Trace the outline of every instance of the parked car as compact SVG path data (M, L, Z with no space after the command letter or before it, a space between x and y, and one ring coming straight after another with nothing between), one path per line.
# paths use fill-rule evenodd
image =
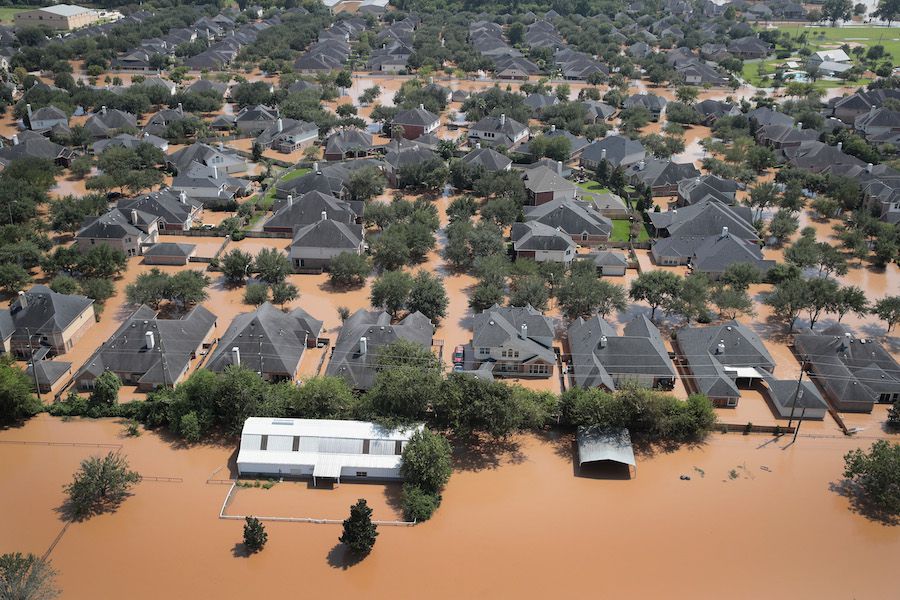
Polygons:
M453 367L453 372L462 372L464 369L463 365L460 363L456 363Z
M452 359L454 364L459 364L461 365L464 361L464 349L462 345L457 345L453 353Z

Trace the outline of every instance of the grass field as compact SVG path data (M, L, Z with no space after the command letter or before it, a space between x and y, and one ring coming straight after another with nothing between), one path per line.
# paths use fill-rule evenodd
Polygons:
M900 30L891 28L877 27L845 27L841 28L821 27L805 27L801 25L781 25L777 29L790 33L793 38L806 32L809 48L813 51L835 48L844 43L859 44L867 48L879 44L884 46L886 52L893 56L895 65L900 57ZM762 82L759 67L760 61L747 61L743 67L742 78L753 86L761 87L772 84ZM814 85L821 89L840 87L857 87L869 83L868 78L854 81L843 81L817 80ZM803 64L804 58L795 56L790 59L782 59L770 58L763 61L764 75L772 76L775 72L775 66L793 59Z
M777 28L782 31L786 31L796 36L806 32L811 47L818 50L825 46L830 46L834 44L857 43L868 47L879 44L885 47L885 51L893 55L895 65L900 59L900 29L896 28L855 26L838 28L824 27L807 27L792 25L784 25Z
M37 7L0 7L0 22L7 23L12 23L16 14L24 11L31 10Z
M613 228L610 241L619 242L628 242L629 236L630 222L625 219L617 219L612 220ZM645 224L641 223L642 226L637 237L636 242L644 242L649 240L650 236Z

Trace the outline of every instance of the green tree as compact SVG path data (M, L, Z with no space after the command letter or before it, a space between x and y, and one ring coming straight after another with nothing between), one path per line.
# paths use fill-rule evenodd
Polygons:
M870 310L867 295L862 289L856 286L847 286L839 288L833 300L827 307L828 312L833 313L838 315L838 322L840 322L847 313L852 312L860 317L863 317L868 314Z
M810 322L810 329L812 329L821 315L829 306L833 306L837 299L839 292L838 284L834 280L822 278L813 278L805 281L804 300L804 308L806 309Z
M777 240L778 243L781 244L792 235L796 232L799 226L799 222L797 216L790 211L785 209L780 209L773 217L769 223L768 227L769 235Z
M330 282L336 287L342 288L362 285L365 281L371 271L371 265L366 257L357 253L343 252L331 260L329 275Z
M250 553L255 553L261 551L264 547L268 538L264 527L261 521L255 517L248 515L245 519L245 524L243 530L243 541L244 545Z
M154 268L149 271L139 274L135 281L126 287L126 296L129 303L138 305L145 304L155 309L159 308L161 301L169 297L171 288L171 277L157 268Z
M748 201L748 205L756 210L756 220L761 219L762 213L768 206L777 204L778 198L778 190L775 184L771 182L764 182L757 185L751 189Z
M887 324L887 331L890 332L896 324L900 323L900 296L886 296L876 302L872 311L876 316Z
M694 273L681 279L679 283L679 288L677 292L668 296L663 302L663 306L667 312L683 316L688 323L707 314L710 291L710 280L704 273Z
M34 395L32 391L32 382L22 370L17 367L11 357L4 355L0 360L0 425L9 425L30 417L38 413L42 407L40 402Z
M243 252L236 248L222 256L219 262L220 268L226 283L230 285L237 285L243 283L249 274L253 264L253 257L249 253Z
M210 279L204 273L190 269L186 269L178 272L170 278L168 289L167 299L175 303L184 308L195 305L208 298L208 294L205 289L210 283Z
M699 93L698 88L691 86L679 86L676 90L675 95L677 100L685 104L689 105L697 100Z
M250 305L258 306L268 301L269 293L269 288L264 284L249 284L245 289L243 298L243 302Z
M200 441L202 434L202 430L197 413L195 411L191 411L182 415L178 425L178 432L184 440L190 443L196 443Z
M892 22L895 20L900 12L900 0L879 0L875 11L871 12L872 16L887 22L888 27L890 27Z
M288 282L280 282L271 286L272 298L273 303L281 305L283 309L285 304L299 298L299 292L296 286Z
M407 309L411 312L419 311L436 324L446 316L446 311L449 301L441 278L425 270L420 270L413 279L406 305Z
M644 301L651 306L651 320L655 319L655 312L658 307L667 303L679 293L681 287L680 278L675 274L668 271L653 270L648 272L642 273L632 282L629 292L630 299L637 301Z
M830 21L832 28L836 26L837 21L842 20L850 20L853 13L853 4L851 0L824 0L820 9L823 18Z
M117 276L127 268L127 257L123 251L112 247L106 244L98 244L81 255L78 261L77 269L87 278L111 279Z
M279 250L272 248L263 248L255 258L253 268L260 280L271 285L284 281L287 275L291 273L291 264L289 259Z
M26 287L31 280L31 275L20 266L15 264L7 263L0 265L0 288L9 294L14 294Z
M626 307L626 292L622 286L597 278L594 265L588 261L584 263L585 267L574 265L570 274L562 283L556 293L558 303L563 313L567 319L575 319L579 317L589 317L596 313L606 316L615 311L623 311Z
M740 315L750 315L754 314L753 303L746 289L729 285L720 285L715 287L710 295L710 301L718 310L720 314L730 319L735 319Z
M900 513L900 445L886 440L877 440L870 448L868 452L862 449L855 449L847 453L844 457L845 464L844 477L857 485L859 493L864 501L885 517L894 520Z
M64 487L72 514L76 518L82 519L114 509L129 495L130 488L141 480L141 476L136 472L130 470L126 458L118 453L109 452L105 457L91 457L82 461L79 469L75 474L72 482Z
M482 280L477 282L469 296L469 305L472 310L476 312L480 312L489 308L495 304L501 304L505 296L505 289L494 280Z
M93 278L81 279L79 284L82 294L94 300L96 304L102 305L115 294L115 289L112 281L108 279Z
M305 381L292 396L291 407L295 414L304 418L323 419L345 419L350 417L354 408L357 404L357 399L348 385L345 379L338 377L314 377Z
M409 263L411 256L410 249L405 236L402 224L395 224L384 230L372 244L373 262L377 268L388 271L396 270Z
M789 330L792 331L801 311L806 307L806 281L799 278L791 278L782 281L776 285L773 291L765 298L764 303L771 307L775 317L789 323Z
M422 429L413 434L402 453L401 474L406 482L430 493L440 493L449 479L452 472L452 461L450 444L444 437L427 429Z
M50 288L57 293L70 295L79 293L80 290L78 281L72 277L64 274L62 274L53 278L50 283Z
M412 276L402 271L387 271L373 282L370 293L370 302L373 307L385 309L394 319L405 308L413 287L414 280Z
M722 274L719 281L736 289L746 291L750 285L760 283L763 279L762 274L756 266L749 263L740 262L736 262L729 265Z
M366 167L352 171L348 181L347 187L352 199L356 201L368 201L384 192L385 186L385 179L383 174L377 169L373 167Z
M549 300L549 291L544 277L537 273L513 278L510 285L509 305L514 306L523 307L529 305L540 311L546 310Z
M118 400L118 394L122 384L120 378L113 371L104 371L95 379L95 383L90 398L91 403L100 406L108 407L117 404Z
M362 556L367 555L373 547L378 536L377 527L371 519L372 509L368 507L365 499L359 499L350 509L350 516L343 523L343 533L338 540L347 546L353 554Z
M56 572L48 561L31 554L24 555L18 552L0 555L0 597L4 600L51 600L60 596L60 592L55 583Z

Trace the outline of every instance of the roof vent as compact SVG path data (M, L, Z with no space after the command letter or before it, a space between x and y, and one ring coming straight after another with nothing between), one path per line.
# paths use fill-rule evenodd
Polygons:
M605 335L601 335L600 340L600 348L606 348L608 343L608 337Z

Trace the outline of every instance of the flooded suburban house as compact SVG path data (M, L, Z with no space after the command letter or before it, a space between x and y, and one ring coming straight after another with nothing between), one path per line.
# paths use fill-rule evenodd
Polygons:
M494 377L550 377L554 372L556 356L553 346L555 334L555 322L532 307L502 307L495 305L475 316L473 322L472 350L474 370L490 365Z
M427 349L432 348L434 329L434 324L420 312L410 313L401 320L393 324L388 312L359 309L343 323L326 370L326 375L344 378L352 389L366 390L374 385L379 349L398 340L404 340L416 343Z
M598 315L586 320L582 318L575 320L568 329L569 374L573 385L586 388L601 387L611 392L625 383L635 383L644 387L670 389L674 386L677 373L658 329L643 313L626 324L622 336L604 319Z
M156 311L143 304L120 327L110 339L103 343L97 351L81 368L75 376L75 381L79 389L92 389L97 378L105 371L114 372L124 384L135 385L139 391L151 391L159 387L173 386L183 380L189 373L192 361L212 345L217 319L215 315L202 306L196 306L182 318L170 319L159 318Z
M286 313L266 301L255 311L241 314L236 317L220 339L206 366L211 371L220 372L231 366L242 366L255 372L268 381L296 380L301 360L306 349L315 346L322 329L322 322L315 319L300 307Z
M20 292L8 309L0 310L0 333L3 353L14 353L18 357L30 359L34 352L45 348L45 354L61 355L67 353L89 328L95 325L94 300L80 295L60 294L43 285L36 285L26 292Z

